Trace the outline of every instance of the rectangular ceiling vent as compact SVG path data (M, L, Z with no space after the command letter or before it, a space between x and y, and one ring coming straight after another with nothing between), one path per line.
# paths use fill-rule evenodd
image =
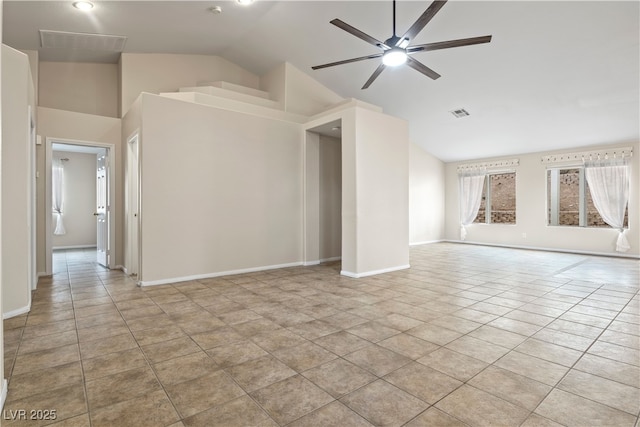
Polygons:
M456 118L460 118L465 117L471 115L463 108L459 108L461 109L458 109L450 111Z
M41 48L55 48L91 50L121 52L123 51L127 38L124 36L66 32L62 31L44 30L40 30Z

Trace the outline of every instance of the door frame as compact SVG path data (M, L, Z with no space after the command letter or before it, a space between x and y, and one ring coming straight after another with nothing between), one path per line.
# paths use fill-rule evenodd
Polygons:
M107 166L108 182L108 213L107 217L108 235L108 245L110 252L108 255L108 269L114 268L114 261L116 257L115 237L114 216L117 211L117 204L115 196L115 176L116 172L115 161L115 145L111 144L92 141L76 140L61 138L47 137L45 150L45 170L46 174L45 189L45 275L53 275L53 261L52 257L53 249L53 229L52 231L53 213L51 208L52 202L52 167L53 143L73 145L106 149L108 162Z
M141 167L140 156L140 133L138 129L127 139L126 158L125 197L125 219L126 223L125 246L125 265L124 269L125 273L131 275L135 274L139 284L142 259L141 254L141 229L142 225L141 218L141 175L140 171ZM133 161L132 155L134 142L136 144L135 149L135 164ZM134 202L138 209L132 210L132 206ZM135 253L131 250L135 242ZM135 180L130 179L135 174ZM136 265L134 270L131 265ZM134 223L136 227L131 227Z

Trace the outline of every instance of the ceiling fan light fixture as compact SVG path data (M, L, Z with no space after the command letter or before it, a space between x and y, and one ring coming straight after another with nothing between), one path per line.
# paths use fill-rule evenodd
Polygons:
M246 6L250 5L255 1L253 0L236 0L237 3L241 5Z
M383 64L387 66L398 66L404 64L407 60L407 54L405 50L400 48L393 48L386 51L383 56L382 59Z

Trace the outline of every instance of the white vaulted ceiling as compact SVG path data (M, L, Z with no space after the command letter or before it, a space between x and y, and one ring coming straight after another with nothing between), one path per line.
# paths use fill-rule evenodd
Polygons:
M376 59L315 71L310 66L376 53L376 48L328 23L336 17L382 41L392 33L392 1L260 1L246 8L230 1L96 1L94 10L86 14L71 8L71 1L4 1L3 42L17 49L40 50L41 60L115 60L112 52L85 52L40 48L39 29L127 36L124 52L157 52L219 55L259 75L286 60L342 96L357 98L383 107L387 113L409 120L412 141L446 162L600 144L620 144L640 140L640 3L636 1L493 1L449 1L415 39L416 44L493 34L492 43L416 54L416 58L443 76L435 82L407 67L385 70L367 91L360 89L379 63ZM428 1L398 1L397 6L397 33L403 33L432 2ZM471 115L457 120L449 111L464 107ZM207 9L218 4L224 11L216 16Z

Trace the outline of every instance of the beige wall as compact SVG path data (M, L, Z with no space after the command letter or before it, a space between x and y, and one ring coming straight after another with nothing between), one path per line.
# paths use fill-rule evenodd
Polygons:
M319 165L319 260L327 260L341 257L341 238L342 234L341 219L342 210L341 205L342 194L341 139L321 135L319 139L319 151L318 155Z
M357 265L355 271L345 271L359 276L409 267L409 194L408 190L409 174L409 149L408 126L406 121L364 108L355 108L355 147L351 147L354 162L350 164L343 156L343 182L346 178L345 173L350 168L355 169L355 213ZM343 148L347 140L344 134L345 123L343 120Z
M91 247L96 246L97 234L97 223L93 214L96 208L96 154L80 153L61 151L54 151L52 157L57 160L64 158L69 160L61 162L64 168L63 187L63 217L66 234L53 236L53 248Z
M3 45L2 50L2 149L1 153L2 173L2 290L3 316L9 317L28 312L31 302L31 222L30 200L32 178L31 161L31 147L29 129L29 108L34 106L35 102L28 58L25 54Z
M45 150L47 138L70 140L78 142L96 142L110 144L114 144L115 148L112 158L115 162L112 166L112 170L115 175L115 200L113 201L115 234L115 256L112 255L112 262L115 266L123 264L123 227L124 221L123 208L123 173L121 145L121 119L105 117L47 108L39 107L37 133L41 136L43 144L37 147L37 168L41 178L37 180L37 199L38 203L37 222L37 246L38 272L46 273L45 256L45 220L50 217L50 211L45 205L46 174Z
M417 244L444 240L445 200L445 164L415 144L410 144L409 183L410 244Z
M302 115L311 116L322 112L344 99L289 63L284 63L285 81L285 111Z
M467 241L480 243L574 251L614 255L617 235L617 231L610 228L591 228L552 226L547 225L546 165L541 163L541 157L545 155L566 152L592 151L601 148L611 148L615 146L607 146L595 147L591 146L556 152L548 152L512 156L508 158L519 158L520 164L514 168L516 172L516 213L517 217L515 225L488 224L473 224L467 227ZM633 145L634 153L631 159L632 169L629 206L629 229L626 234L632 248L625 254L635 256L640 255L640 205L639 196L640 168L639 143L623 145ZM446 164L446 239L456 241L460 238L459 234L458 185L456 168L459 163ZM482 159L488 161L495 159Z
M140 278L145 285L193 277L202 277L240 270L301 263L302 254L302 131L300 125L145 94L142 98L142 138L140 142L142 177L141 189L142 255Z
M4 403L7 393L7 382L4 378L4 349L3 328L0 328L0 410L3 410ZM3 272L2 249L0 243L0 319L3 319L3 301L2 296L4 284L2 277ZM2 204L2 180L1 176L2 168L0 161L0 236L2 236ZM3 113L0 101L0 151L3 145L2 136L2 117ZM0 0L0 44L2 41L2 20L3 0ZM0 78L0 99L2 95L2 84ZM0 54L0 70L2 70L2 59Z
M39 106L88 114L110 117L118 117L118 64L60 62L40 62L39 71Z
M218 56L163 54L143 54L123 53L120 62L122 95L121 96L121 115L125 113L141 92L145 92L157 94L163 92L174 92L183 87L192 87L204 82L224 81L256 89L259 89L259 77L228 61Z

